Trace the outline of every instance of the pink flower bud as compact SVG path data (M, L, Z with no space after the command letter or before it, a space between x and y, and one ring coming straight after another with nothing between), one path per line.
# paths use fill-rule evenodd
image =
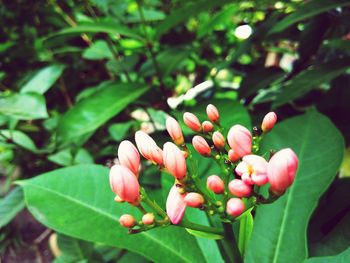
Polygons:
M247 184L243 181L238 179L234 179L229 183L228 187L231 193L237 197L248 197L250 196L252 192L252 188L251 185Z
M267 132L271 130L273 128L277 121L277 114L276 116L275 112L268 112L270 113L266 114L264 118L262 123L261 128L263 132Z
M192 207L197 208L201 207L204 203L204 199L202 195L198 193L192 192L191 192L187 194L185 198L186 205Z
M241 157L251 153L252 143L252 136L249 130L243 126L241 125L234 125L229 131L227 138L230 146L234 151L235 153Z
M273 155L268 164L267 170L267 174L271 187L270 189L276 194L281 194L293 183L296 173L298 166L298 159L295 153L289 148L278 151L275 155Z
M136 225L136 221L134 217L133 216L128 214L125 214L120 217L119 221L122 226L127 228L131 228Z
M263 157L255 155L247 155L243 157L242 162L240 162L237 166L235 170L238 175L241 176L243 181L248 184L256 184L260 186L265 184L268 182L267 173L267 162Z
M200 154L207 157L211 155L211 151L210 147L204 138L200 136L197 135L193 137L192 142L193 145L196 151Z
M152 225L154 223L155 219L154 215L151 213L148 213L144 214L142 218L142 222L146 225Z
M210 120L215 123L218 123L219 121L219 114L218 110L214 105L210 104L209 104L206 109L206 112L209 119Z
M243 202L240 198L232 198L230 199L229 199L226 206L226 210L227 214L232 216L235 217L236 217L242 214L245 209L245 206Z
M235 162L239 160L241 157L237 154L231 149L228 151L228 158L229 158L231 162Z
M220 149L224 148L225 144L225 139L223 135L218 131L215 131L212 136L212 140L216 148Z
M120 164L128 168L136 175L138 174L140 163L140 156L136 148L130 141L126 140L125 140L120 143L118 150L118 157Z
M168 117L166 121L166 128L173 141L178 145L183 145L184 143L184 139L182 131L180 126L176 119L175 119L172 117Z
M172 224L176 224L180 223L184 215L186 207L186 203L184 199L186 195L184 194L180 194L176 186L173 186L170 190L166 203L166 211Z
M180 180L184 178L185 178L187 170L185 157L179 148L174 144L170 142L168 142L164 144L163 148L163 152L164 166L166 167L170 174L172 174L176 179Z
M185 112L183 116L183 119L186 125L192 130L196 132L201 132L202 128L200 123L198 119L194 114L187 112Z
M139 199L139 184L137 178L133 172L128 168L121 165L115 165L111 167L109 175L110 183L113 192L121 198L121 199L130 203L137 203Z
M207 187L212 191L217 194L222 194L224 192L225 188L225 186L223 181L219 176L215 175L212 175L207 178Z
M205 133L211 132L214 128L213 124L209 121L204 121L202 124L202 128Z
M163 165L163 154L162 150L158 147L154 140L146 133L142 131L137 131L135 134L135 138L136 144L142 156L147 159L159 165Z

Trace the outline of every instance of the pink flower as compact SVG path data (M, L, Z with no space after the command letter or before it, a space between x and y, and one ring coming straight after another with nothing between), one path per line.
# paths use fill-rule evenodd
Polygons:
M228 200L226 207L226 213L231 216L236 217L242 214L245 209L245 206L243 202L240 198L232 198Z
M237 179L233 179L229 184L228 187L231 193L237 197L248 197L251 195L252 191L252 186L248 184L241 180Z
M204 138L200 136L197 135L193 137L192 142L193 145L196 151L203 156L205 156L207 157L211 155L211 151L210 147Z
M142 156L147 159L159 165L163 165L163 154L162 150L158 147L154 140L146 133L142 131L137 131L135 134L135 138L136 144Z
M270 189L276 194L281 194L293 183L296 173L298 166L298 159L296 155L290 148L286 148L277 152L270 160L267 167L267 176L271 187Z
M151 213L148 213L144 214L142 218L142 222L146 225L152 225L154 223L155 219L154 215Z
M118 157L120 164L128 168L136 175L138 175L139 168L140 164L140 157L139 153L136 148L130 141L126 140L125 140L120 143L118 150Z
M205 133L211 132L214 128L213 124L209 121L204 121L202 124L202 128Z
M197 208L202 206L204 202L204 199L202 195L198 193L192 192L186 194L184 201L185 200L187 206L188 206L192 207Z
M179 148L174 144L170 142L168 142L164 144L163 148L163 152L164 166L166 167L170 174L172 174L176 179L180 180L184 178L185 178L187 170L185 157Z
M267 173L267 164L266 160L262 157L255 155L247 155L243 157L242 162L240 162L237 166L235 170L239 176L241 176L243 181L248 184L256 184L260 186L265 184L268 182Z
M176 186L174 185L170 190L166 203L166 211L172 224L176 224L180 223L184 215L186 207L186 203L184 199L186 195L184 194L180 194Z
M261 128L263 132L267 132L271 130L273 128L277 121L277 114L276 116L275 112L268 112L270 113L266 114L264 118L262 123Z
M202 128L200 123L198 119L194 114L187 112L185 112L183 116L183 119L186 125L187 126L192 130L196 132L201 132Z
M229 158L231 162L235 162L239 160L241 157L237 154L233 151L235 150L230 149L228 152L228 158Z
M133 216L128 214L125 214L120 217L119 221L122 226L127 228L131 228L136 225L136 221L134 217Z
M128 168L121 165L115 165L111 167L109 175L110 183L112 191L123 200L128 202L134 204L139 202L139 184L137 178L133 172Z
M175 143L175 144L179 145L183 145L184 143L184 139L182 131L180 126L176 119L175 119L172 117L168 117L166 121L166 128L170 136Z
M207 187L212 191L217 194L222 194L224 192L225 188L225 186L223 181L219 176L215 175L212 175L207 178Z
M209 104L206 109L206 112L209 119L210 120L215 123L218 123L219 121L219 114L218 110L213 104Z
M212 140L216 148L220 149L224 148L226 141L225 143L225 139L224 137L219 131L215 131L212 136Z
M240 156L241 157L242 157L251 153L252 143L252 136L249 130L243 126L241 125L234 125L229 131L227 138L228 139L228 143L235 153L235 154Z

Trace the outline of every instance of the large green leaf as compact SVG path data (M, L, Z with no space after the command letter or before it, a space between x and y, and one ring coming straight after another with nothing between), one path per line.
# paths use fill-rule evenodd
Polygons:
M20 211L24 208L25 204L24 205L23 193L22 189L20 187L16 187L8 194L7 194L5 198L0 201L0 228L4 226L12 220L17 214Z
M51 37L74 34L91 33L106 33L113 34L122 35L141 40L143 40L144 39L132 31L133 30L115 23L107 22L96 22L96 21L93 23L87 23L81 24L77 26L69 28L66 28L58 32L57 32L50 36Z
M273 204L260 206L257 210L252 237L246 253L246 262L272 263L283 262L292 262L296 263L301 262L307 258L307 247L306 232L309 220L313 211L317 205L318 201L322 194L330 184L335 176L341 162L344 150L344 142L342 136L332 123L325 117L315 111L312 111L307 114L289 119L277 125L272 132L267 135L263 142L262 148L264 153L270 149L278 150L282 148L290 147L295 151L299 159L299 166L295 181L286 194Z
M0 113L13 118L21 120L28 120L46 118L48 117L48 112L47 114L45 99L42 95L35 93L30 93L20 94L14 93L7 96L0 96Z
M350 5L350 2L347 0L312 0L314 1L309 1L299 7L296 11L289 15L279 22L274 25L271 29L269 33L277 33L282 31L295 23L332 9L343 6Z
M157 37L159 37L168 31L172 28L180 24L190 18L204 11L212 9L223 5L227 3L232 2L227 0L218 0L214 1L208 0L200 0L198 1L190 2L183 6L171 12L171 14L164 19L156 28L157 33Z
M58 65L51 65L44 68L37 72L21 89L21 93L35 92L40 94L44 94L57 80L61 75L63 71L65 68L65 66L60 64L56 64Z
M129 84L118 84L112 83L95 92L94 95L87 98L77 103L74 107L64 114L62 118L60 119L57 132L60 139L66 143L71 142L83 136L86 136L93 132L99 127L126 107L146 91L148 89L142 84L131 83Z
M310 258L304 261L304 263L348 263L350 260L350 248L346 249L346 250L339 254L334 256L324 257L320 257Z
M114 201L114 195L109 187L108 171L106 167L95 165L81 165L57 170L18 183L24 188L26 204L29 210L39 222L61 233L85 240L96 242L127 249L141 254L155 262L203 262L203 256L194 238L183 229L175 227L157 229L129 236L126 229L120 226L118 219L124 213L134 214L139 220L141 215L136 208L126 204L119 204Z
M350 62L350 58L348 57L334 60L308 69L302 72L291 80L283 87L273 103L273 107L277 107L297 98L303 95L312 89L317 87L322 84L330 81L334 78L343 73L349 68Z

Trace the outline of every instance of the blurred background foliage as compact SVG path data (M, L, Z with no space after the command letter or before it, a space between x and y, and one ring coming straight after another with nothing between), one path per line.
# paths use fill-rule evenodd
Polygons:
M15 180L29 178L61 167L92 163L110 165L115 157L118 144L123 139L132 138L135 131L139 129L147 131L160 142L168 140L164 128L165 118L169 114L179 117L185 109L198 113L204 105L214 102L222 111L223 121L228 124L241 123L249 127L257 125L265 113L273 108L281 120L315 109L329 117L341 132L348 148L350 140L350 4L348 0L281 1L175 0L106 0L58 1L2 0L0 7L0 161L0 255L4 262L50 262L55 258L55 262L148 262L145 258L124 249L120 250L54 233L34 220L25 208L22 190L12 184ZM347 149L340 173L319 204L308 229L309 251L311 256L332 255L349 246L349 197L350 153ZM161 186L160 176L156 170L149 168L141 179L143 184L155 189ZM342 230L333 222L342 222ZM186 136L191 133L184 128Z

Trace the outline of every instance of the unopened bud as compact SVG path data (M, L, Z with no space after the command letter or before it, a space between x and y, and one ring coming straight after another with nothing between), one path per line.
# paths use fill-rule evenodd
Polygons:
M188 193L185 198L186 205L192 207L197 208L201 207L204 203L204 199L202 195L198 193L192 192L190 193Z
M252 136L249 130L243 126L241 125L234 125L229 131L227 138L230 146L234 153L239 156L242 157L251 153L252 143Z
M209 121L204 121L202 124L202 128L205 133L207 133L213 131L214 127L212 123Z
M215 131L212 136L212 140L216 148L220 149L224 148L225 144L225 139L223 135L218 131Z
M179 146L184 144L184 139L182 131L180 126L176 119L175 119L172 117L168 117L166 121L166 128L169 134L176 145L180 145Z
M168 142L164 144L163 149L164 166L166 167L170 174L172 174L175 178L180 180L184 178L186 175L187 170L185 157L184 156L180 149L173 143L169 142Z
M262 123L261 128L263 132L267 132L271 130L273 128L277 121L277 114L276 116L275 112L268 112L270 113L266 114L264 118Z
M215 175L212 175L207 178L207 187L212 191L217 194L222 194L224 192L225 188L225 186L223 181L219 176Z
M229 183L228 187L231 193L237 197L248 197L251 195L252 191L252 186L248 184L243 181L238 179L234 179Z
M218 110L214 105L210 104L209 104L206 109L206 112L208 117L212 122L217 123L219 122L219 114Z
M197 135L193 137L192 142L193 145L196 151L203 156L209 157L211 154L211 150L208 144L204 138L200 136Z
M120 217L119 221L122 226L127 228L131 228L136 225L136 221L134 217L133 216L128 214L125 214Z
M196 132L201 132L202 128L200 123L198 119L194 114L187 112L185 112L183 116L183 119L186 125L187 126L192 130Z
M120 143L118 150L118 157L120 164L128 168L136 175L138 175L139 168L140 164L140 157L139 153L136 148L130 141L126 140L125 140Z
M155 219L155 218L153 214L154 213L147 213L143 215L142 220L143 224L148 225L152 225L154 223Z
M231 216L236 217L242 214L245 209L245 206L243 202L240 198L232 198L228 200L226 207L226 213Z

